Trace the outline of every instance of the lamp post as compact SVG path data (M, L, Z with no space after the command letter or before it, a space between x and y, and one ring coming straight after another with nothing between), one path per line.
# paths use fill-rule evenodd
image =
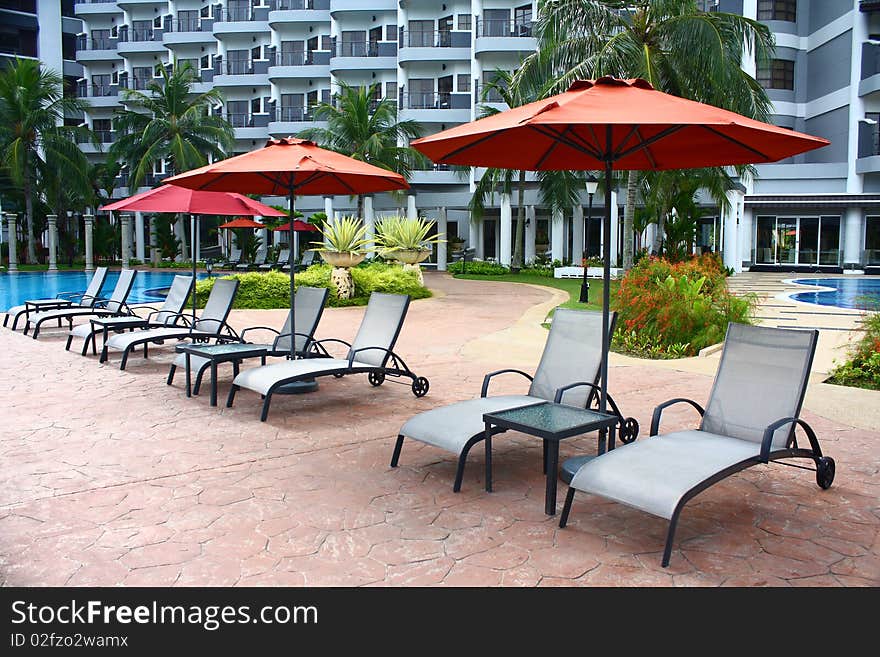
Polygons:
M589 199L588 204L588 212L584 221L583 270L583 278L580 291L580 295L579 302L584 303L589 303L589 284L587 275L588 271L588 255L590 234L589 231L593 196L597 190L598 186L598 181L595 176L589 174L586 184Z

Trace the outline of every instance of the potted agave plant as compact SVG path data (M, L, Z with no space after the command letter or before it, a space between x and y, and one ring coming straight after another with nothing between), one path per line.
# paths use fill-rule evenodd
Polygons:
M365 247L369 244L366 234L366 229L357 217L345 216L336 220L328 221L319 229L324 238L324 245L311 250L319 252L324 260L333 267L331 275L331 281L337 290L338 299L348 299L354 296L354 283L349 269L363 261L367 254Z
M376 229L376 242L380 249L383 256L394 259L402 263L405 270L413 271L417 276L420 285L424 284L422 273L418 263L422 262L431 254L433 245L444 241L442 234L428 235L436 222L422 217L412 219L398 215L385 218L378 223Z

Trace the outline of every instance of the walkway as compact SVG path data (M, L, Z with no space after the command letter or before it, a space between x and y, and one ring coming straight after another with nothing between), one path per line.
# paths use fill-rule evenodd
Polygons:
M361 377L323 381L317 394L276 400L267 424L258 422L259 399L241 392L233 409L211 409L205 396L186 400L180 385L164 385L171 350L155 349L149 361L133 358L127 372L63 350L63 338L48 331L39 341L0 330L5 390L0 443L0 583L7 585L436 585L492 586L627 585L880 585L880 485L880 431L857 429L812 407L805 414L838 464L837 482L830 491L819 491L810 472L775 466L753 468L712 488L689 505L681 520L670 568L659 568L666 523L619 505L581 495L565 531L544 515L540 442L514 433L495 440L495 493L482 490L482 454L474 452L460 495L451 492L455 464L451 455L408 442L397 470L387 467L397 430L412 413L476 394L485 371L511 365L535 366L543 335L536 325L553 302L553 290L503 283L457 281L439 273L426 276L437 297L412 304L398 348L411 367L431 379L431 392L421 400L390 382L374 390ZM683 367L615 360L610 382L623 409L647 428L654 405L672 396L707 397L712 376ZM330 308L322 321L319 335L351 338L364 310ZM233 312L235 325L282 324L284 311ZM562 457L596 449L594 438L564 442ZM695 419L684 408L665 417L667 428L690 426ZM498 392L522 389L512 377L497 387Z

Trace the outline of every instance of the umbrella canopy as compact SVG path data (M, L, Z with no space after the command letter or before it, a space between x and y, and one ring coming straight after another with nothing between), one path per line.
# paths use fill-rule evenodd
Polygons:
M223 229L259 229L266 228L265 225L252 219L244 217L237 217L217 227Z
M293 229L296 232L318 232L318 227L300 220L294 220ZM289 232L291 229L290 221L275 228L274 231L282 231Z
M283 212L238 193L226 192L206 192L167 184L103 206L98 210L115 211L134 211L158 213L180 213L210 215L286 216Z
M566 92L465 124L413 141L411 145L438 163L530 170L604 170L609 181L613 170L645 170L680 169L771 162L827 145L827 140L756 121L726 110L673 96L656 90L644 79L625 80L605 77L595 80L576 81ZM601 373L600 410L605 411L607 403L610 287L610 240L606 238L604 244L603 336ZM605 202L604 235L611 236L611 204Z
M290 216L294 217L295 195L354 195L403 189L408 188L408 184L400 174L321 148L311 141L289 137L282 139L270 139L263 148L211 164L168 179L169 182L193 189L216 191L235 189L255 194L288 196ZM295 272L290 266L290 324L295 327L294 314ZM294 341L290 340L290 357L294 358Z
M351 195L404 189L408 187L404 178L399 174L320 147L312 141L289 137L282 139L270 139L263 148L198 168L168 179L172 183L194 189L209 191L223 191L233 188L256 194L287 196L292 192L298 195Z

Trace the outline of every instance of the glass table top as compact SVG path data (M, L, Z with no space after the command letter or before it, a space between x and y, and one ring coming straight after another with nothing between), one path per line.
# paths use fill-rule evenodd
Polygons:
M531 427L552 433L564 432L595 423L600 424L613 423L618 420L615 416L594 411L560 404L544 403L499 411L485 414L484 418L489 421L500 420L527 427Z
M192 344L180 345L176 350L209 357L245 353L245 352L258 354L267 350L267 345L234 342L232 343L210 344Z

